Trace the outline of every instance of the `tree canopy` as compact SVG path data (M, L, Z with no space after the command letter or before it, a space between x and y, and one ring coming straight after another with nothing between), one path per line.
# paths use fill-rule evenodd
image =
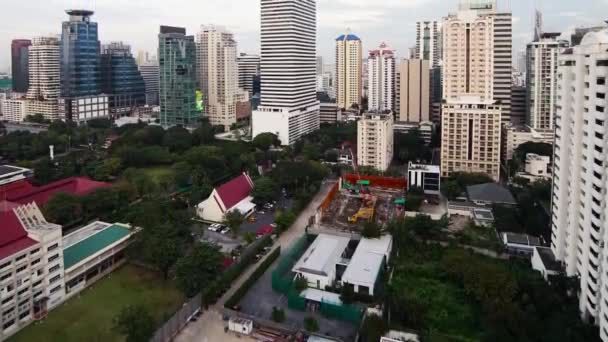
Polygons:
M201 291L207 285L218 276L221 270L222 262L222 255L217 247L203 243L199 243L194 246L191 252L180 259L176 266L176 276L178 285L182 292L188 297L192 297Z
M126 306L114 319L114 329L125 336L126 342L148 342L153 337L155 330L155 321L145 307L141 306Z

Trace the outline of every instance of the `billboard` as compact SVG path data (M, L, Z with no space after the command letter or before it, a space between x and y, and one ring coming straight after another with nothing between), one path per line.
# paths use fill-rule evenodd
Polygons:
M196 90L196 94L195 97L196 101L196 105L197 111L202 112L204 108L203 98L203 94L201 90Z

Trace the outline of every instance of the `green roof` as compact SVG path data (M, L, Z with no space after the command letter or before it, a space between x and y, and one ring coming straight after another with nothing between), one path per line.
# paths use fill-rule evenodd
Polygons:
M63 250L64 264L64 268L67 269L71 267L90 256L100 251L110 245L126 237L130 234L130 230L128 228L115 224L69 247Z
M2 78L4 79L0 79L0 89L11 89L12 87L12 80L7 78Z

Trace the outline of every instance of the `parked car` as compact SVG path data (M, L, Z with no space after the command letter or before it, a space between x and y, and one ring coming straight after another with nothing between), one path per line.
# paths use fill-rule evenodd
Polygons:
M272 226L270 227L277 228L278 225L275 223L273 223L269 225Z
M220 229L221 226L218 224L213 224L208 227L208 229L209 231L216 232Z
M224 235L228 234L231 230L229 227L226 227L224 228L219 232Z

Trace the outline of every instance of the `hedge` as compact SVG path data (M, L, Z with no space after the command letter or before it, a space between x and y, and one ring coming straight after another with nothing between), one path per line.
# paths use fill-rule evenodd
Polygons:
M234 308L241 300L253 285L267 270L278 258L280 256L281 250L279 245L268 257L251 275L243 284L226 302L224 306L230 309Z

